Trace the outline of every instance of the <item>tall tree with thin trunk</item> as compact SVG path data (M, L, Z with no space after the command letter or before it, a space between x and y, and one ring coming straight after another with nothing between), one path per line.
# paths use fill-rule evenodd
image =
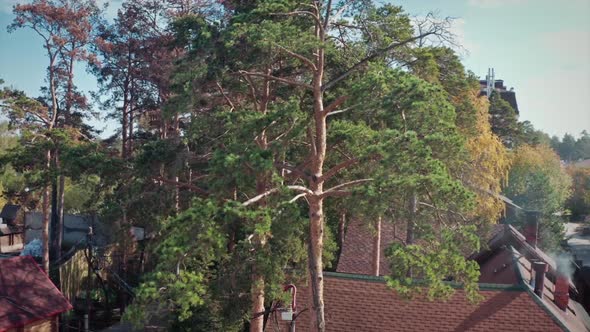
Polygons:
M68 128L73 129L74 136L86 136L83 128L82 113L87 107L84 96L77 91L74 82L74 66L77 61L83 61L92 60L92 56L85 51L91 37L92 25L92 19L98 14L98 9L94 1L46 0L36 0L29 4L15 6L13 11L16 16L13 23L9 26L9 31L19 28L30 28L41 37L49 62L47 69L47 103L50 111L47 117L42 119L44 129L47 133L47 138L51 140L51 132L59 128L62 130ZM54 190L44 188L42 208L43 215L45 255L53 252L52 259L59 259L61 247L61 234L63 227L63 215L64 177L60 176L53 184ZM46 167L56 169L60 168L58 144L54 144L53 148L46 151ZM50 235L45 233L50 221L49 207L50 201L54 203L53 233L51 237L51 251L49 245Z

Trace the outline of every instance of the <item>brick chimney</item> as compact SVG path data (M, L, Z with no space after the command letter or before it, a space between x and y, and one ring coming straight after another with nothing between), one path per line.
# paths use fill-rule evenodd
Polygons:
M569 277L564 273L558 272L556 279L554 293L554 301L556 305L562 310L566 311L569 301Z
M526 220L524 228L524 235L527 243L534 247L538 246L537 245L538 235L538 223L539 213L532 211L526 211Z
M534 291L538 296L542 298L543 294L545 279L545 275L548 270L548 266L545 262L539 261L535 261L537 262L533 262L532 266L534 271L535 271L534 282Z

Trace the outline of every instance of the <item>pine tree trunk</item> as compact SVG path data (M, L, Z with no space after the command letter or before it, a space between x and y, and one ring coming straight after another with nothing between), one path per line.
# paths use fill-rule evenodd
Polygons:
M257 272L257 267L253 266L251 291L252 309L252 318L250 322L250 332L263 332L264 328L264 320L265 306L264 308L265 295L264 291L265 287L265 278ZM260 98L259 112L266 115L270 93L270 80L266 79L263 85L262 94ZM264 193L268 190L269 174L262 173L257 175L256 182L256 193L259 195ZM262 130L256 141L259 147L264 150L268 150L268 139L266 131ZM255 236L254 244L257 249L262 249L266 242L266 233ZM267 206L267 200L264 198L259 201L258 205L263 208ZM265 73L270 74L271 69L267 68Z
M50 188L47 184L43 189L42 198L42 231L43 253L43 267L46 273L49 273L49 235L50 213L49 203L50 197ZM50 169L51 151L47 150L46 154L47 164L47 169Z
M252 317L250 321L250 332L262 332L264 325L264 315L265 311L264 302L264 278L258 274L254 271L252 275L251 299L252 301Z
M373 253L372 270L372 274L376 276L380 276L380 256L381 250L380 252L381 242L381 228L382 218L383 217L379 216L376 222L375 232L373 246Z
M264 328L264 315L265 309L264 305L265 297L264 291L265 285L264 277L257 272L257 266L254 265L252 269L252 276L251 274L252 282L251 288L252 312L252 317L250 323L250 332L263 332ZM264 193L267 189L267 178L265 174L257 175L256 184L256 190L258 194ZM265 244L265 234L254 236L254 244L257 250L262 248ZM266 137L263 132L261 139L261 146L266 149ZM262 199L259 203L260 207L266 207L266 199Z
M128 127L127 102L125 97L123 104L122 126L122 138L121 151L121 155L122 159L126 159L127 157L127 144L128 140L127 136L128 132L127 126Z
M65 191L65 176L61 175L60 174L58 188L59 188L58 195L58 210L57 212L58 216L58 220L57 227L58 225L57 240L57 245L59 249L57 257L58 261L61 257L61 249L63 241L64 227L64 213ZM60 167L59 163L57 167Z
M129 118L127 126L128 126L127 145L127 157L131 157L133 155L134 143L133 135L134 129L133 127L134 117L133 105L130 105L128 115Z
M338 247L339 247L338 252L338 256L339 258L342 252L345 239L345 235L346 217L346 213L341 213L338 226Z
M311 163L311 172L312 176L309 187L314 194L308 198L309 204L310 228L308 251L308 261L313 303L313 310L316 316L312 315L312 325L320 332L325 332L323 285L323 262L322 258L323 250L324 223L323 208L323 182L322 178L324 162L326 157L327 143L327 130L326 115L324 111L322 86L324 70L324 49L319 47L316 51L315 67L316 66L312 82L313 96L314 129L315 135L310 136L312 162ZM323 32L320 26L316 25L316 35L322 42L324 38Z
M415 241L415 228L417 208L417 196L414 192L409 199L409 204L408 209L410 214L407 222L406 237L406 245L412 245ZM411 267L410 267L407 272L406 276L412 279L413 275L413 271Z
M406 241L406 245L410 245L414 243L415 231L414 231L416 219L417 207L417 195L413 193L409 199L409 204L408 209L410 214L408 220L407 224Z
M312 306L314 315L312 315L312 324L315 328L315 330L323 332L325 328L324 313L323 280L323 264L322 260L323 246L323 200L314 197L309 200L310 210L310 236L308 252L309 271L310 277L312 296L313 301Z
M58 226L59 222L58 211L58 178L52 178L51 185L51 192L50 199L51 197L50 228L50 234L49 238L50 242L50 250L49 257L51 262L55 262L57 260L59 248L57 243L58 237L59 228ZM53 157L55 160L55 151ZM51 279L55 282L55 280Z

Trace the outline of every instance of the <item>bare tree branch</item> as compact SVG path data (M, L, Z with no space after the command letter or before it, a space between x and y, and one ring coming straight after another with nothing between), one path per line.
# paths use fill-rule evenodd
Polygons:
M419 201L418 204L424 206L434 209L437 211L441 211L450 213L458 216L464 221L468 221L468 220L465 216L458 212L451 210L438 208L437 206L423 202ZM441 218L440 215L439 218Z
M333 167L321 176L320 181L326 181L328 180L335 175L340 171L348 167L358 163L360 160L357 158L353 158L348 160L347 160Z
M280 82L290 85L304 87L310 90L314 88L309 84L304 83L291 80L261 73L255 72L239 71L241 74L249 76L254 76L261 77Z
M413 37L401 42L393 43L388 46L377 51L361 60L338 76L322 86L322 90L325 91L331 88L339 82L344 79L350 75L362 66L374 59L379 57L394 49L399 47L404 46L427 36L432 35L436 33L435 31L430 31L425 34Z
M310 11L306 11L301 10L297 11L294 11L286 13L274 13L270 15L277 16L297 16L304 15L311 16L314 20L317 25L323 30L323 25L319 17L314 13Z
M341 184L335 186L325 191L321 194L321 197L335 196L344 193L341 189L349 187L368 182L373 181L372 177L365 179L360 179L351 181Z
M228 104L231 108L231 110L232 112L235 108L234 104L232 102L226 94L220 83L217 81L216 80L216 85L218 88L220 92Z
M349 97L347 96L341 96L327 106L326 107L324 110L324 114L326 114L326 115L333 111L339 106L346 101Z
M255 111L258 112L258 105L259 105L257 97L257 90L255 86L250 77L251 76L245 75L241 70L240 73L248 83L250 91L250 93L252 97Z
M300 198L307 196L309 194L303 193L301 194L299 194L294 197L294 198L289 201L289 203L293 203L297 201Z
M284 132L280 134L271 141L277 141L283 137L291 132L295 126L296 122L297 122L297 118L294 118L292 123L290 127Z
M329 23L331 11L332 9L332 0L328 0L323 25L323 30L326 31Z
M300 169L300 168L290 165L286 163L277 162L273 164L278 168L287 170L308 180L310 179L310 176Z
M288 54L295 58L300 60L314 71L318 68L315 65L311 60L306 57L292 51L280 45L275 43L276 46Z
M203 189L188 183L185 183L167 179L163 177L155 177L154 180L163 182L164 183L173 185L181 188L185 188L190 190L190 191L199 193L203 195L207 196L210 194L205 190Z
M358 104L340 110L334 111L332 111L326 115L329 116L330 116L342 113L349 111L354 108L360 105Z
M293 185L288 185L290 186L275 188L271 189L248 200L242 203L243 206L248 206L259 201L260 200L270 195L279 191L284 188L290 189L296 191L302 192L306 194L313 195L313 192L309 189L303 186Z

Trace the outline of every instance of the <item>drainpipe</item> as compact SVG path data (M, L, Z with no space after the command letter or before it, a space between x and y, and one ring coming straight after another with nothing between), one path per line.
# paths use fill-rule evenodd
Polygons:
M533 211L526 211L526 220L524 228L524 234L526 242L532 246L532 247L536 248L538 240L538 226L539 212Z

